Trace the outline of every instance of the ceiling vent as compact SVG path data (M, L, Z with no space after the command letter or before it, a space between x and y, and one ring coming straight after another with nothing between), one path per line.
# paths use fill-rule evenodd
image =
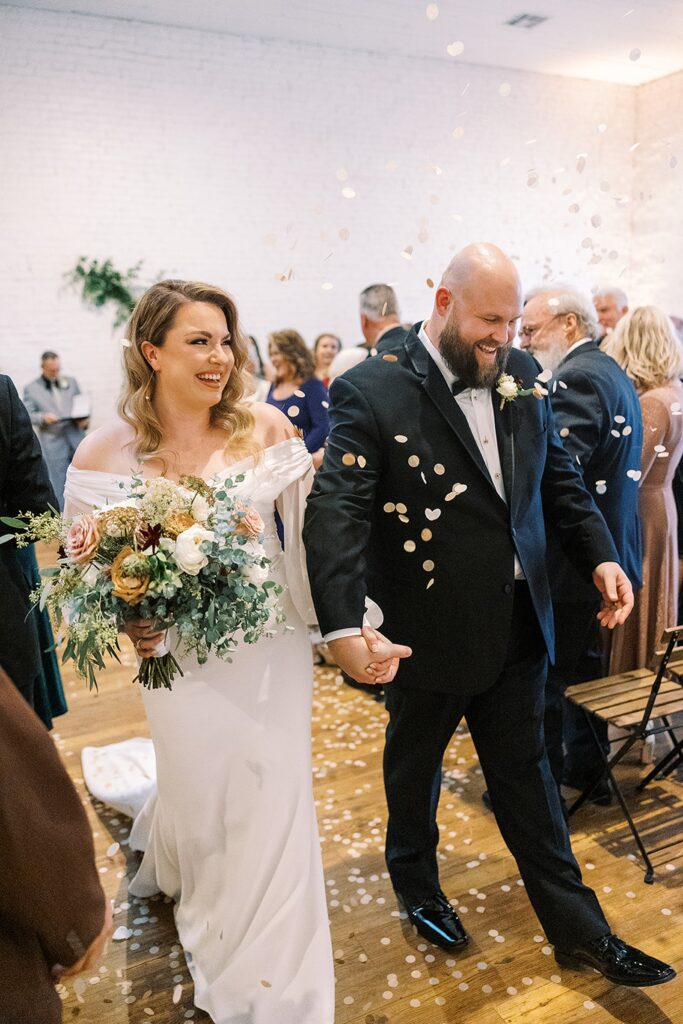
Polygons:
M505 23L510 26L531 29L536 27L543 22L549 19L547 16L543 16L523 13L513 17Z

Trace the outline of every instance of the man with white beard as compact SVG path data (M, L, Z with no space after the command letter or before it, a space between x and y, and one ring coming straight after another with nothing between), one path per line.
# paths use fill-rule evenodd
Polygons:
M642 438L642 423L639 401L631 381L612 358L601 351L595 339L600 333L590 298L570 287L558 286L534 290L523 309L520 346L530 352L554 377L548 384L556 427L605 520L624 568L635 589L640 586L642 562L638 509L638 484ZM548 574L551 586L556 630L556 661L549 671L546 692L545 734L550 763L556 782L582 789L601 774L602 762L595 741L582 712L563 696L567 686L603 676L603 648L596 616L599 608L590 584L579 576L552 535L548 536ZM609 804L612 795L606 781L593 791L592 801ZM606 753L609 749L606 726L595 718L593 725Z

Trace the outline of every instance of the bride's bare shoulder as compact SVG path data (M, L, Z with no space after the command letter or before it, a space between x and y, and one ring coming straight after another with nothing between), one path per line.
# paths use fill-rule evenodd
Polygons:
M268 404L259 402L252 402L249 407L255 419L254 438L264 448L270 447L285 440L299 436L296 429L285 415L276 408Z
M121 420L114 421L89 433L77 448L72 464L75 469L125 474L134 470L137 463L132 446L135 439L135 432L130 425Z

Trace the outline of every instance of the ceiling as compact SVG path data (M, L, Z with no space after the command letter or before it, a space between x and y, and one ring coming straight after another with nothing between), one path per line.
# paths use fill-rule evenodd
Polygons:
M191 0L51 0L15 0L0 6L57 11L190 28L197 30L407 56L414 56L637 85L683 69L683 0ZM504 23L521 13L548 18L534 28L512 27Z

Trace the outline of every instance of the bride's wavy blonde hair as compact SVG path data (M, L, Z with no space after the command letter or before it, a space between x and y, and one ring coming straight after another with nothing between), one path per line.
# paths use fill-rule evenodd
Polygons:
M163 347L168 330L172 327L178 309L185 304L195 302L211 303L221 309L225 316L235 362L220 400L210 411L210 423L226 431L226 453L258 456L261 447L253 440L254 417L248 406L242 403L248 379L247 341L239 326L236 306L231 297L220 288L199 282L178 280L164 280L150 287L137 302L126 329L127 344L123 351L124 385L118 404L119 415L134 429L136 437L133 447L135 455L144 462L162 453L163 431L154 407L153 397L155 374L141 351L141 343L146 341L159 348Z

